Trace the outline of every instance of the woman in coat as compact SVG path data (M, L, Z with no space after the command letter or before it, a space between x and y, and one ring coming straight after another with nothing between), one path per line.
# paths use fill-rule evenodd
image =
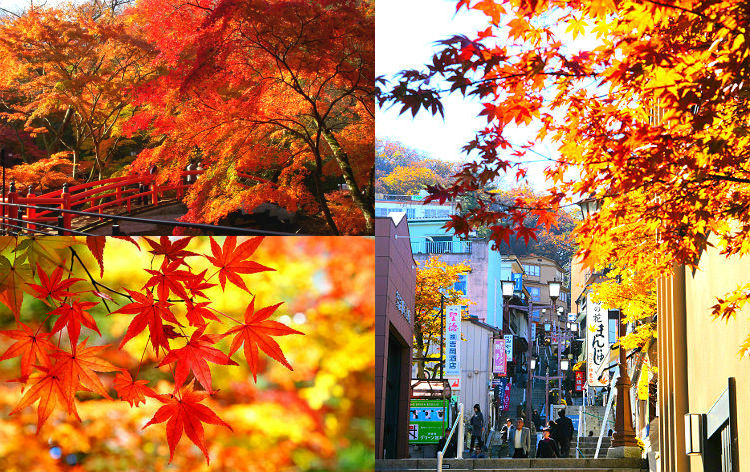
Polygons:
M470 418L471 431L471 435L470 450L474 450L475 440L476 439L480 448L484 446L481 438L484 422L483 416L480 410L480 405L475 403L474 408L474 415Z

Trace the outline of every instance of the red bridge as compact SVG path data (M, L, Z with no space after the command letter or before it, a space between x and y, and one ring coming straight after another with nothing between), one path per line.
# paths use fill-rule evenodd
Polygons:
M13 183L7 195L7 204L0 203L3 207L3 219L6 226L11 229L24 230L37 233L46 232L57 232L61 234L78 234L80 229L93 228L108 219L105 215L130 215L171 205L180 204L187 188L202 174L203 170L182 171L179 183L162 185L156 183L155 175L150 174L132 177L118 177L76 185L38 195L31 194L24 196L15 191ZM244 173L239 173L240 178L269 184L275 187L275 183ZM239 183L246 188L253 185ZM195 225L199 226L212 227L214 225Z

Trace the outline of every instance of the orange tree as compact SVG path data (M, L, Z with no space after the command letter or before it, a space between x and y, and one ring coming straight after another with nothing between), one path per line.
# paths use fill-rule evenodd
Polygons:
M371 428L363 411L370 407L366 390L372 358L362 346L372 329L372 303L364 297L367 278L348 272L348 288L358 291L344 300L338 280L321 268L337 252L323 242L273 238L259 251L259 239L213 241L207 238L126 241L91 239L87 243L93 255L89 255L84 242L68 238L6 240L2 261L11 275L3 279L2 302L21 315L3 333L8 341L3 359L17 359L4 367L27 388L5 387L0 394L3 411L12 415L0 423L7 435L1 460L6 470L33 463L33 451L49 450L90 470L113 470L137 462L157 471L171 461L184 470L199 470L204 457L220 467L257 461L259 470L274 470L295 464L304 469L360 464L372 445ZM305 341L282 339L285 354L271 336L301 331L313 336ZM173 453L183 433L200 448ZM369 241L351 241L346 247L361 253L363 263ZM338 323L342 337L331 341L332 323ZM345 349L356 349L363 355L351 355L348 361L340 357ZM279 296L290 301L282 308L270 301ZM233 364L232 371L208 367L212 364ZM32 422L42 429L35 435L24 426ZM151 424L166 422L166 442L163 429L157 432ZM98 344L99 340L120 342L118 348ZM293 262L305 253L311 260L302 264ZM280 370L267 361L266 353L276 360ZM270 319L274 318L295 326L298 331ZM337 452L337 447L351 447L347 454ZM82 423L65 419L65 415L80 418ZM271 272L259 260L280 270ZM36 413L28 407L39 400ZM332 350L324 349L323 336Z
M18 17L7 17L0 24L0 48L3 58L0 62L0 94L0 118L38 138L48 157L63 151L76 162L83 157L93 159L92 174L100 178L105 167L125 140L121 131L122 124L133 112L130 96L131 87L154 72L147 62L152 53L144 42L138 38L137 29L128 27L120 15L116 15L101 2L89 1L79 5L69 5L58 8L33 7ZM27 159L35 156L24 149L19 154ZM70 177L76 178L75 166Z
M132 21L144 25L144 36L159 52L154 60L165 73L140 87L134 100L145 108L130 122L130 130L145 130L153 135L157 144L141 153L132 168L141 172L156 163L162 171L161 179L175 178L191 159L199 160L207 171L188 194L188 220L212 222L241 207L249 212L263 202L273 201L293 212L300 210L308 214L322 214L330 232L337 235L341 226L349 226L347 232L374 232L373 160L374 108L373 96L374 20L372 2L332 1L224 0L199 0L187 3L176 0L142 0L132 12Z
M459 281L459 276L470 272L471 267L465 264L450 265L442 261L436 256L432 256L417 268L414 317L414 358L423 358L433 355L432 349L439 349L441 333L441 319L444 315L441 311L441 298L443 306L454 305L467 306L472 302L460 292L454 288L454 284ZM436 362L430 370L426 366L424 360L417 360L417 378L427 378L427 371L432 370L431 377L435 377L440 364Z
M552 211L569 195L593 196L602 200L601 212L581 224L582 243L580 254L585 263L592 266L594 246L614 233L610 229L633 220L655 238L660 268L668 270L673 262L695 266L712 233L724 255L745 254L750 250L747 238L750 222L748 100L745 81L750 71L747 27L750 22L750 5L740 0L690 0L682 2L595 0L587 3L564 0L525 1L459 0L456 7L480 11L487 15L487 28L473 35L446 38L428 69L404 71L395 83L380 91L381 103L400 103L404 110L442 112L441 98L445 93L458 92L480 99L487 124L465 148L479 157L466 165L457 180L445 188L432 188L433 199L453 198L468 191L481 191L485 184L506 171L524 175L523 164L516 164L532 144L513 145L507 137L515 127L529 127L536 141L547 139L557 142L559 157L546 172L552 186L550 194L536 201L517 200L508 208L480 207L465 215L454 217L450 227L463 234L472 227L503 219L509 223L492 226L492 239L499 243L509 235L534 231L523 224L525 214ZM716 314L728 316L749 297L746 291L735 291L717 304ZM583 34L586 42L574 41Z

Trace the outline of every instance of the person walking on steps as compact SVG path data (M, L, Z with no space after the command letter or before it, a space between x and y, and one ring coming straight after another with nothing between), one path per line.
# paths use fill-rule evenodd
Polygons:
M443 457L450 458L455 458L457 455L457 439L455 434L451 439L451 440L446 449L445 456ZM441 438L438 443L438 451L441 451L445 446L446 442L451 430L450 428L446 428L444 437Z
M559 418L557 421L557 430L558 440L560 447L560 456L565 458L569 457L571 439L574 434L574 427L571 419L566 416L565 409L561 409L558 413Z
M543 437L539 442L537 446L536 453L536 458L556 458L560 457L559 450L555 441L550 437L551 433L549 427L544 427L542 431Z
M523 419L518 419L516 427L510 430L508 441L509 445L509 456L513 458L527 458L530 447L530 432L528 428L524 427L524 423Z
M475 440L476 439L480 448L483 447L481 436L483 428L484 423L484 419L482 414L480 410L480 404L475 404L473 408L474 410L474 415L470 418L471 432L470 450L474 450Z

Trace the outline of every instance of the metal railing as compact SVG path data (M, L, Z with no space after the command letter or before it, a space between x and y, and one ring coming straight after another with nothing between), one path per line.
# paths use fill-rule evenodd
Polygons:
M446 442L442 450L438 451L437 456L437 472L442 472L443 461L445 453L450 443L456 428L458 428L457 445L457 459L463 459L464 438L464 407L463 403L459 403L459 412L456 419L446 440Z
M426 240L424 241L412 241L412 252L416 254L471 254L471 241L432 241Z
M236 227L232 227L198 223L192 223L144 218L122 215L106 214L58 208L52 208L16 203L0 203L0 205L8 206L13 216L7 215L0 217L0 230L11 235L19 235L25 232L37 234L55 234L48 231L55 232L60 235L97 235L72 229L63 220L74 215L96 218L113 221L112 236L124 235L119 231L118 221L125 221L152 224L162 226L187 228L213 232L214 234L259 235L296 235L291 233ZM38 212L42 211L58 215L45 217L44 221L56 221L57 225L40 222L38 218L31 220L25 215L19 213L21 209ZM36 227L43 227L50 231L41 230ZM17 229L17 231L8 230L9 228ZM8 221L19 223L13 225Z

